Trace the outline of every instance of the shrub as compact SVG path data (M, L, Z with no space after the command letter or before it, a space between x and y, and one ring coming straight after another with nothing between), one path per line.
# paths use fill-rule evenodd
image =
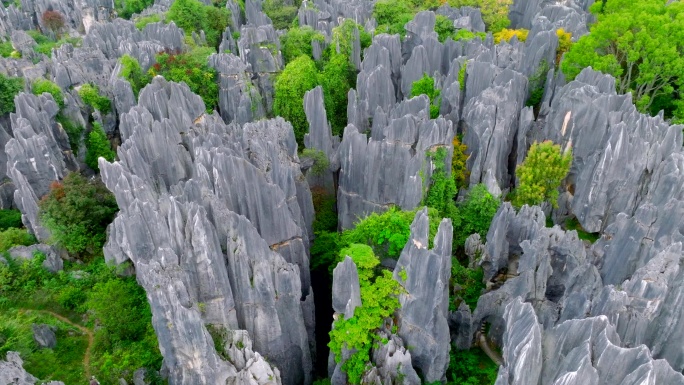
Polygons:
M505 28L500 31L493 34L495 44L499 44L502 40L508 42L514 37L512 36L517 36L518 40L522 42L526 41L529 31L530 30L524 29L507 29Z
M218 106L218 76L216 71L208 65L208 56L215 52L212 48L202 47L195 47L189 52L177 54L171 53L162 53L157 56L157 62L149 71L150 76L160 75L170 81L186 83L193 93L199 95L202 99L208 112L212 112Z
M508 18L509 7L513 2L513 0L448 0L448 4L453 7L457 7L468 6L480 8L483 20L487 27L488 31L495 33L505 28L510 24L510 20Z
M370 361L370 350L375 340L375 330L381 327L384 320L392 315L400 306L398 299L401 289L397 281L392 278L392 273L386 270L377 275L374 269L380 261L373 253L371 248L365 245L354 244L340 251L340 259L350 255L357 267L361 292L362 306L355 308L354 316L347 320L339 319L334 323L333 328L330 332L330 341L328 345L335 357L335 361L339 363L342 358L342 348L356 351L342 364L342 370L347 374L349 383L358 384Z
M134 14L142 12L144 9L150 6L154 3L154 0L115 0L114 3L116 12L120 18L129 19Z
M281 51L285 65L301 55L307 55L313 59L312 45L312 41L324 42L324 36L309 26L292 28L280 37L281 47Z
M8 40L8 41L0 43L0 57L9 58L14 50L11 41Z
M356 72L352 66L348 56L341 54L334 54L328 62L326 63L320 78L322 84L327 118L331 125L333 135L341 135L347 124L347 117L348 91L355 85L356 79Z
M484 275L482 268L472 269L462 266L460 262L455 258L452 258L451 281L451 287L460 287L460 289L457 293L470 308L472 312L475 310L478 300L481 295L485 285L483 281ZM459 305L452 299L449 307L450 311L456 311Z
M9 228L5 230L0 232L0 253L4 252L15 246L28 246L32 245L36 243L35 237L27 232L26 230L17 228Z
M455 29L452 20L447 17L443 15L437 14L436 18L434 31L438 34L438 38L440 42L444 42L447 38L451 36L455 33Z
M69 173L62 182L53 182L50 191L39 203L41 222L51 232L52 241L64 247L68 252L81 255L85 252L92 254L102 247L106 239L106 228L113 219L118 209L115 198L99 180L88 181L78 173Z
M0 210L0 231L8 230L6 229L10 228L19 228L23 227L21 216L21 211L12 209L10 210Z
M150 15L138 18L135 22L135 25L137 29L142 30L149 24L160 22L161 22L163 18L162 16L164 15L156 14L152 14Z
M341 54L345 56L350 60L353 55L353 43L355 39L355 35L358 31L359 37L360 47L362 51L371 45L372 39L370 35L366 32L362 26L350 19L345 19L343 22L332 30L332 39L331 44L329 47L329 56L333 56L336 54Z
M14 111L15 107L14 103L14 99L17 94L23 90L24 84L23 78L18 78L8 77L1 73L0 74L0 116Z
M78 91L78 93L84 103L94 109L99 111L103 114L109 113L111 109L111 102L109 98L100 95L99 91L98 86L88 83L82 85Z
M454 247L460 247L464 246L467 237L477 232L484 239L489 229L491 222L501 203L499 199L491 195L484 184L478 184L471 189L466 196L465 200L458 206L457 216L452 219L454 226Z
M103 129L98 123L94 123L87 142L86 147L87 150L85 158L85 163L92 169L99 173L98 158L102 157L111 163L116 157L116 153L111 149L111 145Z
M498 375L498 367L480 348L475 348L468 350L458 350L452 349L450 353L450 360L447 372L447 379L449 384L480 385L490 385L495 383Z
M62 126L68 136L70 147L75 155L77 155L79 150L81 138L85 129L85 128L81 126L74 123L70 120L61 114L58 114L56 118L57 122Z
M426 205L437 210L442 217L451 217L455 208L454 199L457 192L455 181L448 174L448 167L445 162L448 152L443 146L432 152L428 152L427 156L430 158L433 165L433 170L431 180L431 184L424 200Z
M408 22L412 20L414 13L409 3L404 0L380 0L375 3L373 14L377 22L378 26L376 29L376 33L381 33L398 34L403 35L404 31L404 25Z
M217 8L211 5L205 5L198 0L175 0L166 15L167 21L173 21L189 35L193 32L199 33L204 30L207 42L211 47L218 47L224 31L230 20L230 12L225 8Z
M303 55L288 64L283 71L278 77L275 83L274 102L273 108L275 114L282 117L292 124L297 141L301 146L303 143L304 134L308 132L308 122L305 114L302 100L306 91L315 88L318 84L318 77L316 66L312 59Z
M51 10L47 10L42 14L41 18L43 25L51 31L59 38L59 33L65 26L65 21L63 16L60 12Z
M265 0L262 5L263 12L270 18L275 29L280 30L288 29L294 19L297 17L298 7L296 6L287 5L283 0Z
M569 149L562 154L559 146L550 141L539 143L535 142L531 147L525 160L516 168L516 174L520 182L514 193L513 204L518 208L525 204L532 205L538 205L548 200L553 207L557 208L558 189L568 173L572 162L572 151Z
M61 88L55 83L45 79L40 78L34 81L32 85L32 90L33 94L38 95L45 93L51 94L53 98L60 108L64 107L64 97Z
M301 156L303 157L312 159L314 163L311 169L312 174L316 176L320 176L324 174L328 170L329 164L328 158L324 152L320 150L309 148L305 148L302 152Z
M139 62L134 58L126 54L121 57L121 70L120 75L129 82L136 97L137 98L139 91L147 85L151 80L149 76L143 72Z
M466 145L461 143L458 137L455 135L453 142L453 151L451 172L457 189L463 187L467 187L470 174L467 168L466 162L469 157L466 153L467 149Z
M422 78L416 81L412 84L411 97L415 97L423 94L429 97L430 103L430 119L436 119L439 115L439 110L441 102L440 93L442 92L434 87L434 79L426 74Z
M95 316L112 342L140 339L144 336L147 324L138 322L138 318L150 319L151 315L144 289L131 279L113 279L105 282L97 283L88 294L87 307L94 312Z

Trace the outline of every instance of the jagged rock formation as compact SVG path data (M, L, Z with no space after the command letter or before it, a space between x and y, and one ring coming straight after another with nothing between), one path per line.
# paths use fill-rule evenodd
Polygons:
M45 255L45 259L41 265L54 274L63 269L63 261L58 251L52 246L44 244L36 244L38 245L26 246L15 246L8 250L9 256L14 259L22 259L29 260L34 258L36 253L40 253ZM0 261L2 261L3 257L0 257Z
M122 116L121 131L124 141L119 150L119 162L109 164L101 159L100 167L104 183L114 192L121 210L112 227L105 254L108 259L120 262L129 258L134 263L138 282L146 289L170 382L177 384L195 384L237 381L238 368L216 353L206 325L221 330L247 329L255 350L279 369L284 384L310 383L311 379L311 352L309 339L313 337L313 295L309 289L307 245L311 218L302 215L312 203L297 163L296 146L291 126L281 120L226 126L217 115L205 115L203 102L185 86L167 82L158 77L140 93L138 105Z
M42 348L52 348L56 347L57 343L56 336L54 332L57 329L53 326L42 324L37 325L35 323L32 327L34 341Z
M25 385L33 385L38 379L26 372L23 368L23 362L19 355L17 352L9 351L6 355L5 361L0 361L0 384Z
M48 193L50 184L54 181L62 179L69 170L77 170L77 165L69 147L68 138L64 130L54 120L59 108L50 94L45 94L38 96L22 93L15 98L16 113L11 114L11 124L13 136L5 145L5 152L7 156L7 172L15 187L14 200L17 207L21 210L23 224L40 240L46 240L50 235L41 225L38 216L38 200Z
M427 214L427 208L423 208L416 216L411 226L411 235L401 254L394 271L394 279L401 283L406 292L399 295L400 307L397 313L398 323L398 334L406 344L413 347L411 354L413 367L420 370L425 381L430 382L444 380L447 367L449 363L449 330L447 319L449 296L449 280L451 273L451 256L453 231L450 219L443 219L434 240L434 247L429 249L429 220Z
M361 306L360 287L358 274L356 265L350 257L346 255L345 259L336 266L333 272L332 304L335 312L343 315L344 319L348 319L353 317L355 308Z
M304 98L304 108L309 126L309 131L304 137L305 148L321 151L325 156L328 162L328 168L319 175L313 172L307 172L307 179L312 189L318 188L322 189L325 194L335 195L335 184L333 172L339 169L339 164L338 151L340 140L338 136L333 136L329 122L328 122L325 108L322 88L319 86L311 90L306 92Z

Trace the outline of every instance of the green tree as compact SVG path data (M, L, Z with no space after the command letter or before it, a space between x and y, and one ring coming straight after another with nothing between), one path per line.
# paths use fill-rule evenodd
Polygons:
M84 103L94 109L99 111L103 114L108 114L111 110L111 101L108 97L101 96L99 91L98 86L88 83L82 85L78 91L78 93Z
M53 98L60 108L64 107L64 99L62 91L60 87L56 84L48 80L40 78L34 81L32 85L32 90L33 94L38 95L45 93L51 94Z
M378 27L376 29L377 33L381 33L398 34L403 35L404 31L404 25L413 19L415 12L411 3L405 0L380 0L375 3L373 15L378 23Z
M85 158L85 163L92 169L99 173L98 158L102 157L111 162L116 158L116 153L111 148L111 144L108 139L105 132L99 124L95 122L89 135L86 147L87 150Z
M324 93L324 101L326 109L327 118L331 125L333 135L341 135L347 124L347 107L348 101L347 96L349 91L355 84L356 72L352 66L348 56L341 54L334 54L326 64L321 75L321 81Z
M438 34L438 38L440 42L444 42L447 38L453 35L455 31L455 29L453 25L453 21L447 17L443 15L436 15L435 26L434 30Z
M508 18L509 7L513 2L513 0L448 0L448 4L453 7L471 6L479 8L482 14L482 18L486 25L488 31L495 33L509 26L510 22Z
M313 59L312 44L314 40L318 41L322 43L325 39L323 35L309 26L292 28L280 37L281 45L281 53L286 64L298 57L302 55L307 55Z
M180 82L185 82L191 90L193 92L201 97L209 114L218 106L218 76L216 71L208 65L208 56L215 52L212 48L204 47L194 47L191 51L179 54L167 53L162 53L157 56L157 62L149 71L150 76L160 75L169 81Z
M429 97L430 103L430 119L436 119L439 115L439 110L441 102L441 96L440 98L441 91L435 88L434 83L434 79L426 74L422 78L416 81L412 84L411 97L415 97L423 94Z
M458 207L457 216L451 218L454 225L454 247L460 247L464 246L467 237L477 232L483 240L486 236L492 221L501 203L499 199L491 195L484 184L479 184L472 187L464 200Z
M431 184L425 198L425 204L429 207L437 209L442 217L449 217L453 215L454 207L454 199L457 191L454 179L449 176L449 167L445 164L448 153L445 147L441 147L434 151L427 154L434 166L431 179Z
M3 231L0 231L0 253L3 253L11 248L15 246L27 246L35 244L36 240L34 236L30 234L24 229L13 228L9 228Z
M136 98L138 95L140 90L146 86L151 80L149 76L143 72L139 62L134 58L126 54L121 57L121 70L120 75L130 83Z
M302 146L304 135L308 130L308 122L304 110L303 103L303 99L305 92L314 88L318 85L318 75L315 63L307 56L303 55L288 64L283 71L278 77L275 84L274 103L274 113L284 118L292 124L297 142Z
M345 19L341 24L332 30L332 40L329 49L329 56L333 56L336 54L340 54L344 55L348 58L351 58L353 54L353 43L355 39L354 35L358 30L361 50L369 47L372 42L372 38L369 33L366 32L362 26L350 19Z
M14 99L17 94L23 90L24 84L23 78L18 78L8 77L1 73L0 74L0 116L13 112L15 108Z
M151 315L144 289L133 280L112 279L105 282L97 283L88 294L87 307L93 311L100 324L106 331L109 338L114 342L139 339L145 335L147 324L138 322L138 318L150 319Z
M9 58L14 50L14 49L10 40L4 42L0 42L0 57Z
M133 14L139 13L154 3L154 0L114 0L115 9L119 17L126 19L130 19Z
M684 106L678 102L682 100L681 92L684 81L684 2L667 2L659 0L630 1L624 0L612 0L603 4L595 3L591 10L599 20L591 28L591 33L580 38L566 54L561 66L568 79L572 79L580 73L582 69L589 66L602 72L613 75L617 79L616 86L619 93L631 92L636 106L641 112L654 114L663 108L667 116L684 115Z
M520 182L514 193L513 204L518 207L525 205L538 205L546 201L550 202L552 206L557 208L558 189L561 183L568 173L572 162L572 151L568 150L562 153L560 146L548 141L540 143L533 143L524 162L517 167L516 173Z
M21 217L21 213L19 210L11 209L4 209L0 211L0 231L3 231L9 228L19 228L23 227Z
M102 247L106 239L106 228L113 219L119 208L114 197L99 180L89 181L78 173L69 173L62 182L53 182L49 192L39 203L41 222L51 233L52 241L64 247L69 253L81 255L85 252L92 254Z
M288 5L282 0L265 0L262 5L263 12L270 18L275 29L280 30L284 30L288 29L292 22L297 16L298 8L300 1L296 1L294 5Z
M166 20L175 22L188 36L192 32L200 33L200 31L204 31L208 44L212 47L218 47L225 29L230 24L230 12L225 8L219 8L212 5L205 5L198 0L175 0L166 15Z

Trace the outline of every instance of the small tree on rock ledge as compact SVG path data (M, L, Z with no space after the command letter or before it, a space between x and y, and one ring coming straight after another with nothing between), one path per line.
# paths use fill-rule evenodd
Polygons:
M51 10L46 10L43 14L41 18L44 26L55 34L58 39L61 32L65 26L65 20L62 14L59 12Z
M520 182L514 193L513 203L517 208L525 204L532 205L538 205L548 200L553 207L557 209L558 189L562 181L568 174L572 161L572 150L568 149L562 153L560 146L550 141L539 143L533 143L524 162L517 167L516 172Z

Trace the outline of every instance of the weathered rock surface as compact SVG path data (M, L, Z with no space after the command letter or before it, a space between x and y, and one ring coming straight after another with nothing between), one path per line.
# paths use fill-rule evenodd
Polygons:
M51 349L56 347L57 343L55 332L56 328L52 326L43 324L33 324L32 327L34 341L42 348L49 348Z
M140 93L139 104L121 117L121 134L125 140L119 149L120 161L112 164L101 161L100 167L105 184L114 192L121 210L111 227L109 241L105 248L106 259L121 262L130 258L135 265L138 282L146 289L170 382L177 384L206 384L239 380L237 367L217 354L205 325L228 330L246 329L257 351L278 368L284 384L310 383L311 379L311 352L309 343L314 325L306 323L314 317L303 313L313 311L308 274L308 227L300 208L311 204L311 198L302 192L306 183L299 170L292 127L281 120L226 126L218 115L205 115L203 102L185 86L156 79ZM258 364L264 374L266 367Z
M17 352L9 351L6 355L5 361L0 360L0 384L25 385L33 385L38 379L26 372L23 368L23 362L19 355Z
M42 264L48 271L55 273L63 269L63 261L58 251L52 246L44 244L36 244L38 245L26 246L15 246L8 250L9 256L14 259L18 259L19 258L27 260L33 259L37 253L42 253L46 257Z
M348 319L354 316L354 308L361 306L359 279L356 265L350 257L346 255L345 259L336 266L333 272L332 305L335 312L343 314L344 318Z
M414 347L411 351L413 367L419 369L425 381L429 382L444 380L447 367L449 363L449 329L447 319L449 296L449 280L451 273L451 255L453 231L450 219L443 219L434 240L434 247L429 250L429 221L426 207L416 214L411 227L411 235L398 260L393 276L404 288L405 292L399 295L400 308L397 313L398 317L398 334L406 344Z

